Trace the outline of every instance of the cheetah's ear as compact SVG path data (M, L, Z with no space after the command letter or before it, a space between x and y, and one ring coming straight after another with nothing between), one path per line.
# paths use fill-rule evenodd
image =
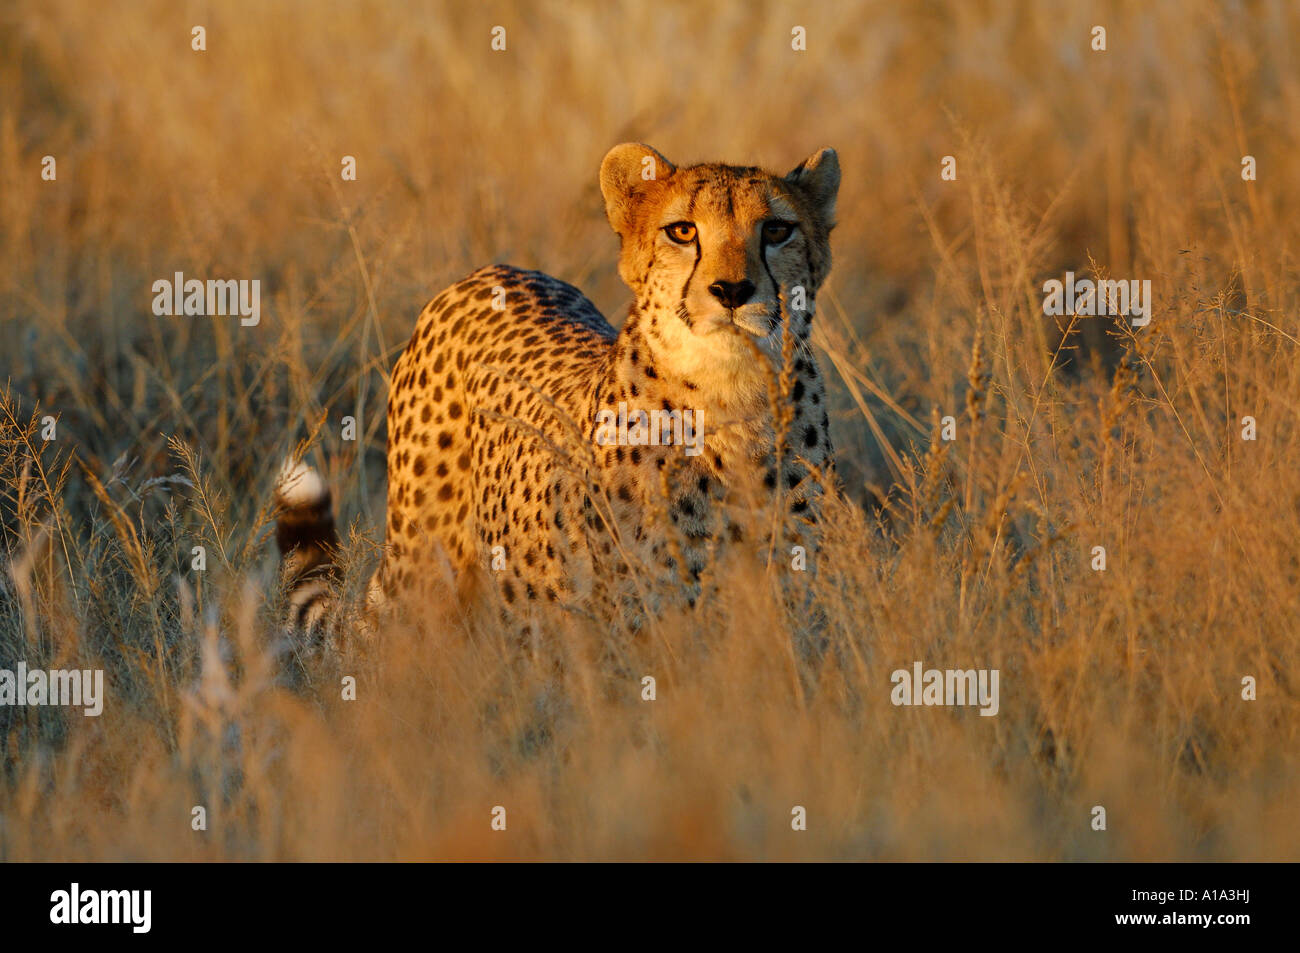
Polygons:
M835 207L840 178L840 170L837 155L834 149L824 147L805 160L785 177L786 182L799 187L812 201L823 223L828 229L835 224Z
M676 171L675 166L653 148L639 143L624 143L612 148L603 159L600 171L600 186L605 200L607 215L611 225L620 235L624 235L632 224L633 211L639 199L655 182L667 179Z

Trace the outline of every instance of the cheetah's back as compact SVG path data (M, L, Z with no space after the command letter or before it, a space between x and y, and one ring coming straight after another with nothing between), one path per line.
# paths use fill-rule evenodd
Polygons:
M566 552L576 543L575 526L561 514L573 497L574 452L587 437L600 383L617 335L614 329L577 288L538 272L493 265L479 270L443 291L422 311L409 344L394 368L388 403L388 499L387 552L377 581L386 598L425 584L439 565L456 577L475 565L489 566L494 552L509 555L518 584L502 583L505 597L557 598L557 585L546 584L546 573L520 572L566 561Z

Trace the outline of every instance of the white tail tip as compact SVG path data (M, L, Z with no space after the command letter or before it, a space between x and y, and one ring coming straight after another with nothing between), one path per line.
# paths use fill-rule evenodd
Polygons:
M314 469L304 463L290 459L285 461L278 476L275 493L279 502L286 507L314 506L324 502L328 496L328 490L324 481Z

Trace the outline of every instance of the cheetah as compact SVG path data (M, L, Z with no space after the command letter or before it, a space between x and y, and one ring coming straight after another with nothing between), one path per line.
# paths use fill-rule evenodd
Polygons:
M591 604L605 580L627 577L631 567L656 567L693 602L703 564L717 545L743 542L743 527L728 517L729 507L752 508L780 493L797 528L813 527L833 460L824 383L809 342L817 292L828 274L840 170L835 150L822 148L783 177L756 168L710 163L679 167L645 144L625 143L607 152L598 177L608 219L621 244L617 270L636 298L618 331L577 288L544 274L502 265L483 267L443 291L424 308L391 377L388 405L386 545L369 590L370 609L428 606L434 592L466 589L471 578L495 578L508 612L534 603ZM278 541L290 579L296 625L309 625L327 615L335 538L327 488L314 473L298 464L280 479Z

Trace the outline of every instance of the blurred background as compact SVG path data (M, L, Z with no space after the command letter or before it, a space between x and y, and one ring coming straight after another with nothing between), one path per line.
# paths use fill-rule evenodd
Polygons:
M1163 299L1177 282L1263 293L1268 280L1248 261L1215 260L1212 253L1244 241L1231 217L1243 216L1280 246L1293 234L1300 90L1294 46L1300 12L1291 2L1044 3L1010 2L642 4L170 3L131 2L115 7L70 1L7 4L0 38L3 326L14 391L58 412L83 449L110 461L125 449L147 460L163 449L161 431L201 442L236 486L262 480L268 449L236 438L256 420L278 436L277 452L301 435L293 397L337 418L366 396L363 426L372 462L382 462L382 380L426 299L478 265L500 261L543 270L576 284L618 325L631 298L615 274L616 240L605 222L595 174L606 149L623 140L646 140L677 162L722 160L786 170L824 144L839 150L844 174L830 290L840 306L825 328L867 378L926 424L930 405L952 403L963 378L935 372L968 351L980 294L1031 294L1047 278L1086 270L1090 254L1113 276L1151 278ZM266 319L254 330L226 321L154 319L149 284L178 270L187 276L261 278ZM849 395L841 393L838 437L848 481L858 486L884 458ZM886 407L879 423L896 440L919 435ZM1244 153L1257 157L1260 181L1246 189L1238 173ZM997 260L1002 229L1022 240L1013 260ZM40 180L41 156L57 158L58 184ZM340 180L342 156L357 157L357 181ZM956 157L957 181L940 181L940 160ZM1106 26L1107 51L1091 51L1093 25ZM206 27L206 52L191 50L192 26ZM507 50L491 50L492 27L505 26ZM805 28L807 51L790 49L794 27ZM309 378L294 381L285 363L300 362Z

